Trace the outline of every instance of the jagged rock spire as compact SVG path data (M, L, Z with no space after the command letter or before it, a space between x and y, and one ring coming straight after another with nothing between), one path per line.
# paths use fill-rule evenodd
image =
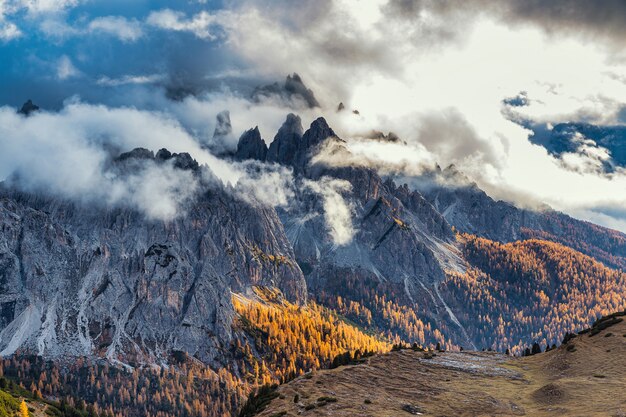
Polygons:
M256 127L247 131L240 137L235 155L235 158L240 160L249 159L254 159L262 161L265 161L268 150L266 143L261 137L258 127Z
M230 113L227 109L217 114L216 119L216 125L213 137L216 138L224 137L230 135L232 132L232 126L230 117Z
M297 150L303 134L303 129L300 117L290 113L276 135L273 141L270 145L267 155L267 160L270 162L275 162L288 165L292 164Z
M39 110L41 108L40 107L34 104L31 99L28 99L23 105L19 111L18 109L18 113L23 115L28 116L34 112Z

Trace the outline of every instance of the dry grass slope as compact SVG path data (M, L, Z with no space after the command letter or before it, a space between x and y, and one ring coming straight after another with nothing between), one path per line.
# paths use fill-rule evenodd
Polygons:
M612 325L597 332L592 331L577 336L557 349L543 354L521 358L486 352L452 352L438 353L431 359L426 359L427 353L405 350L372 357L364 364L317 372L299 378L278 388L278 396L260 416L353 416L392 417L416 415L446 417L469 416L542 416L617 417L626 414L626 321L613 320Z

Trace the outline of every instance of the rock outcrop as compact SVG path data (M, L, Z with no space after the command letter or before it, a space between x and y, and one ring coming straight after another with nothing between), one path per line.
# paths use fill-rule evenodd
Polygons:
M299 116L290 113L287 116L286 120L277 133L269 147L267 155L267 160L270 162L274 162L288 165L292 165L300 142L303 134L303 129L301 120Z
M270 99L275 98L295 104L303 103L305 107L312 108L321 107L312 90L306 87L300 76L296 72L292 75L288 75L284 83L280 85L278 82L256 88L252 94L252 99L258 102L264 99Z
M29 98L22 106L18 111L18 113L27 116L31 115L34 112L39 111L40 107L36 105Z
M235 158L239 160L253 159L254 160L265 161L268 151L267 145L261 137L258 127L256 127L247 131L240 137L235 155Z

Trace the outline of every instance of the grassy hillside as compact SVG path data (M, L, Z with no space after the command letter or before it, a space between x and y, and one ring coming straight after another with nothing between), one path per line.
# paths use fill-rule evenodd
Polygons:
M408 349L372 357L363 364L312 373L277 388L270 405L258 415L263 417L314 416L354 417L361 416L393 417L414 415L437 416L525 416L545 417L557 415L594 417L621 416L626 415L626 380L622 371L626 365L626 321L621 317L614 317L600 322L590 330L572 338L555 350L527 357L513 357L491 352L421 352Z

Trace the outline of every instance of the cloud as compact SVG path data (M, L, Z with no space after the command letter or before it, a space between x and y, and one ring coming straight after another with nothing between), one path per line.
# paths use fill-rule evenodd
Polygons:
M594 141L584 138L581 134L576 134L572 139L573 144L577 146L574 152L564 152L559 156L562 163L565 168L576 172L601 175L607 170L607 166L612 169L612 164L610 152L606 148L597 146Z
M20 37L22 36L22 33L18 27L14 23L8 22L3 22L0 18L0 41L6 42Z
M304 185L308 188L319 195L323 198L324 216L325 222L332 240L335 245L345 245L351 242L356 232L353 226L352 219L352 214L353 210L344 199L342 193L351 191L351 185L348 181L327 177L323 177L316 181L305 180Z
M294 196L293 172L288 168L278 165L260 163L256 161L246 161L241 164L246 170L247 175L239 179L235 188L236 193L243 199L252 203L259 202L264 205L273 206L287 206Z
M443 109L442 111L425 115L417 119L416 123L417 141L425 147L428 151L437 156L439 163L446 166L451 164L468 163L481 165L486 163L498 167L501 161L489 142L481 138L460 112L456 109Z
M0 0L0 41L7 42L21 37L25 34L16 24L13 20L18 19L21 12L25 12L29 19L37 20L44 16L48 17L43 21L47 21L50 16L60 14L66 10L79 4L80 0Z
M115 37L125 42L132 42L136 41L143 36L143 31L140 23L136 20L131 20L118 16L106 16L94 19L88 24L87 29L89 32L107 34Z
M166 9L157 11L151 12L146 21L148 24L161 29L178 32L188 32L193 34L199 38L204 39L213 40L217 38L217 34L216 30L219 25L219 20L217 16L204 11L200 12L188 19L183 12Z
M406 21L418 21L423 27L433 22L439 23L434 26L441 31L440 37L457 37L467 30L469 24L482 15L489 15L503 22L521 25L532 25L541 29L550 34L566 32L567 34L584 37L590 35L610 40L616 45L623 45L626 33L626 3L620 0L609 0L596 3L583 0L556 0L548 2L537 0L504 0L495 2L487 0L390 0L385 8L389 16ZM464 25L457 25L462 18Z
M197 99L190 99L185 103L170 103L171 107L163 106L164 111L149 111L126 107L115 108L69 101L60 112L37 111L26 118L7 106L0 109L0 181L7 179L16 186L27 191L67 198L88 204L131 207L142 212L149 218L168 220L184 214L188 202L209 182L232 192L247 203L268 206L287 206L294 195L292 170L279 165L251 161L237 162L217 158L202 147L192 128L212 107L205 108ZM111 162L120 154L136 148L145 148L154 152L164 147L175 153L187 152L203 166L204 174L200 176L175 168L171 162L159 162L154 160L131 159L138 162L128 165ZM322 184L319 189L329 201L338 198L333 193L345 185L332 183ZM340 221L335 228L340 235L345 233ZM192 114L192 106L200 106L201 113ZM175 114L185 114L186 118L178 119ZM242 117L251 117L242 113Z
M71 60L67 55L63 55L57 62L56 69L56 77L60 80L65 80L79 76L81 74L79 70L75 67Z
M189 172L175 169L168 163L157 164L151 161L143 162L138 168L123 175L111 167L111 157L138 147L153 149L167 148L174 152L189 152L201 163L205 164L223 184L234 184L245 175L244 170L220 160L203 151L194 139L174 120L164 114L127 108L110 108L73 102L57 114L41 111L26 117L17 114L13 108L0 107L0 178L14 178L19 186L27 190L56 195L90 203L104 203L110 205L124 204L144 212L148 217L167 219L179 214L179 210L192 195L197 187L197 180Z
M110 78L106 76L102 76L97 80L97 84L110 87L114 87L126 85L131 84L152 84L163 81L166 77L162 74L152 74L150 75L125 75L121 77L117 78Z
M437 157L426 149L422 144L418 143L409 144L400 142L386 142L360 137L353 137L341 144L335 141L327 141L316 156L312 159L312 163L320 163L334 167L365 166L376 170L383 175L394 175L398 174L416 176L422 175L425 171L434 169L438 161Z
M57 13L76 6L80 4L81 0L8 0L7 2L10 8L21 9L25 9L31 13Z
M48 37L58 41L62 41L72 38L99 35L116 38L125 43L132 43L137 41L144 36L143 23L135 19L130 19L120 16L107 16L97 17L90 21L86 22L81 19L77 22L67 23L66 16L60 15L53 15L45 17L38 28Z

